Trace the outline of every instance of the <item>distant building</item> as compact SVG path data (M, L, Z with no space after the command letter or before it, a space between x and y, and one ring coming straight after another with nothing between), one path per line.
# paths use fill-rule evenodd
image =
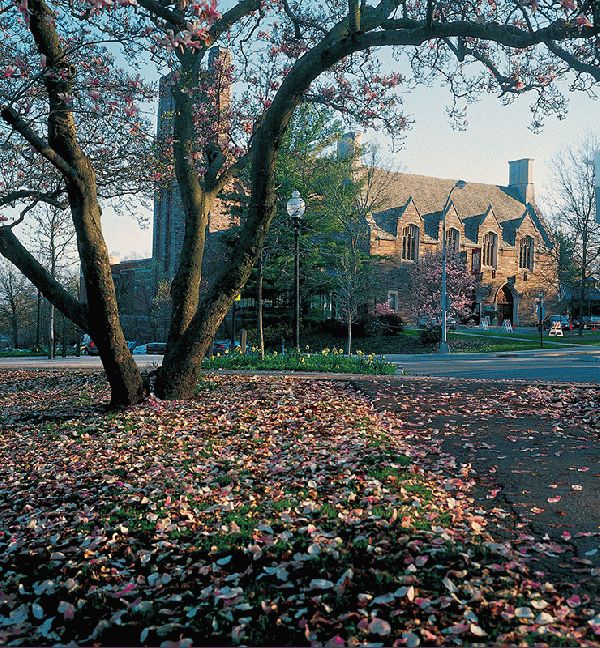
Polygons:
M185 216L177 183L174 179L167 184L158 182L154 198L152 258L120 262L116 259L111 261L122 322L128 338L162 340L166 338L165 313L157 317L156 296L159 283L171 280L176 273L182 249L185 227ZM230 197L234 194L240 196L245 192L239 183L233 183L228 192L227 200L217 200L210 213L207 225L202 287L206 288L214 276L213 268L222 267L229 257L229 237L240 222L239 204ZM230 87L222 81L230 59L230 52L226 49L216 46L209 50L207 70L201 70L212 93L210 100L215 119L226 119L230 96ZM173 76L167 75L160 79L159 90L157 133L159 138L171 136L174 105L171 82ZM217 133L216 137L219 141L221 136Z
M152 257L160 272L168 277L173 277L176 273L182 248L185 226L185 216L177 183L174 179L169 185L159 184L155 193L153 227L153 246ZM239 224L239 216L231 209L231 205L218 200L210 214L207 229L207 238L211 243L207 245L208 253L202 269L209 269L211 265L227 259L227 248L221 240L220 233L231 229ZM227 111L230 94L229 87L222 88L220 79L223 68L227 65L231 55L227 49L216 46L209 50L208 67L203 73L209 76L209 85L215 89L214 99L211 103L217 119ZM157 131L159 138L171 136L174 100L171 88L172 74L160 78Z
M481 289L476 296L476 309L480 314L500 323L507 318L513 325L533 323L536 297L542 292L548 303L558 298L558 278L555 244L536 204L533 180L533 159L524 159L509 162L509 182L506 186L468 182L465 187L454 191L446 220L446 238L448 249L460 255L469 270L481 276ZM442 248L442 213L455 180L400 173L389 173L382 171L379 180L384 183L384 202L390 206L369 215L370 253L381 258L385 279L378 281L375 298L377 302L386 301L394 308L402 312L407 304L410 288L408 268L424 255Z

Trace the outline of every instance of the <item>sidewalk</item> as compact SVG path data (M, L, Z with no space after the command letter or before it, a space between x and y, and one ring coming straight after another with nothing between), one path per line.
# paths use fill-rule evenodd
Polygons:
M449 361L453 359L460 360L476 360L506 357L537 356L542 356L557 357L575 355L588 355L600 358L600 347L597 345L578 345L576 346L569 346L568 350L564 349L549 349L545 348L509 351L498 351L482 353L470 353L466 352L443 355L438 353L422 354L386 354L383 356L387 361L395 363L406 361L422 361L439 362L444 360Z
M529 337L527 338L504 334L500 333L496 334L486 334L464 331L456 331L461 335L485 339L494 339L518 341L531 343L535 343L537 341ZM567 342L562 342L552 339L552 340L546 335L543 339L543 344L562 346L575 346L571 343ZM589 345L576 345L577 346L588 346Z

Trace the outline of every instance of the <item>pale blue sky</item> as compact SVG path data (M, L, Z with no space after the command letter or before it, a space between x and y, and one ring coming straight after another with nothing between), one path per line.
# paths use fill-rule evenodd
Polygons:
M505 185L508 181L508 161L525 157L534 158L534 182L538 199L543 196L544 188L550 180L550 165L552 157L559 149L570 145L590 132L600 130L600 103L580 93L570 95L570 109L566 118L560 121L553 117L548 118L544 130L537 135L528 130L531 119L529 104L532 98L525 95L509 106L503 106L495 96L486 97L470 107L468 130L460 132L452 129L444 111L449 99L447 91L439 87L417 89L405 97L405 110L412 115L415 123L407 133L404 148L393 155L392 163L397 169L411 173ZM117 217L107 209L103 219L105 235L110 251L129 257L150 256L152 244L151 213L148 214L150 227L141 229L132 218ZM385 139L378 135L371 135L366 139L385 145Z

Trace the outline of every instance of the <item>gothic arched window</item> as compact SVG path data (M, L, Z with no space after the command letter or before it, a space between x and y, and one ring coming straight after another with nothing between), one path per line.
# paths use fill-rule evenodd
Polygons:
M492 232L487 232L483 238L482 262L484 266L495 268L497 267L497 235Z
M531 271L533 270L534 254L534 239L530 236L526 236L522 238L521 237L519 253L519 268L526 269Z
M458 254L459 250L460 239L460 235L459 231L455 228L450 228L446 230L446 245L448 254Z
M419 228L415 225L411 224L402 229L402 259L407 260L414 261L418 259Z

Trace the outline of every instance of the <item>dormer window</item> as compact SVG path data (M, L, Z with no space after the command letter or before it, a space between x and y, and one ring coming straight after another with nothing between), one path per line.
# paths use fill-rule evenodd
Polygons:
M527 270L533 271L534 255L534 239L530 236L525 236L520 240L519 255L519 268Z
M456 255L459 251L460 239L460 232L455 228L450 228L446 230L446 243L447 253L452 255Z
M419 229L416 225L411 224L402 229L402 259L409 261L416 261L418 257Z
M483 240L482 259L483 265L494 269L497 268L497 244L498 238L496 234L492 232L488 232L484 235Z

